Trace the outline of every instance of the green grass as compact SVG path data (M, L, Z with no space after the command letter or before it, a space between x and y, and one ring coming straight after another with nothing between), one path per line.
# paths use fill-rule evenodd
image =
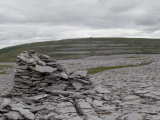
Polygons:
M57 52L67 52L84 51L89 53L81 54L76 54L78 55L72 54L68 54L54 55L50 56L56 59L73 59L82 58L95 55L103 55L122 54L159 54L160 52L160 39L156 39L138 38L80 38L78 39L68 39L56 41L36 42L37 43L24 44L0 49L0 62L16 62L16 56L23 51L28 50L35 50L39 53L41 54L41 53L45 54ZM81 46L70 46L76 44ZM93 48L92 44L96 45ZM72 49L73 48L75 50L69 50L70 48ZM83 45L88 45L84 47L83 46ZM124 44L124 46L122 45L121 47L121 44ZM100 49L103 47L105 49Z
M9 65L0 65L0 70L4 70L8 68L13 68L13 66ZM1 72L0 73L1 74L10 74L5 71L3 71Z
M80 63L70 63L67 65L78 65L82 63Z
M145 120L144 116L143 118L142 116L142 120Z
M108 67L104 67L90 68L85 70L88 70L88 74L94 74L105 71L105 70L118 69L128 67L134 67L146 65L148 65L152 62L147 62L149 63L142 63L138 65L130 65L118 66Z
M138 58L134 56L129 56L131 57L125 57L128 58Z
M110 111L106 111L108 112L103 113L108 115L112 113Z
M118 92L120 90L111 90L114 92Z
M3 71L1 72L0 73L1 74L10 74L5 71Z
M51 56L51 58L58 59L73 59L84 58L86 56L84 55L79 55L73 54L63 55L59 54L61 55L55 55Z
M148 104L144 101L141 101L143 102L139 102L142 104Z
M3 70L9 68L13 68L13 66L9 65L0 65L0 70Z

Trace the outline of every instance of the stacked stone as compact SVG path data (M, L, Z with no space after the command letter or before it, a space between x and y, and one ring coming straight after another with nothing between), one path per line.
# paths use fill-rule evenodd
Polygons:
M25 51L17 56L17 64L15 72L14 83L13 89L11 91L8 95L12 95L12 98L8 97L0 98L0 120L7 120L5 119L12 120L102 120L99 115L96 111L97 107L101 107L103 105L103 100L102 100L103 94L99 94L101 97L96 96L96 91L99 93L103 93L110 94L110 92L100 88L95 89L93 85L90 81L92 79L87 76L87 71L85 70L79 71L75 71L71 73L67 72L67 70L55 60L46 55L41 54L41 55L34 51ZM93 99L98 99L102 101L95 100Z
M64 95L68 94L67 91L72 91L72 92L85 90L92 89L92 87L87 76L87 72L86 70L80 71L76 71L72 73L67 72L67 70L60 64L55 60L50 58L49 56L43 54L39 55L37 52L33 51L24 51L17 56L17 64L15 72L14 83L13 89L10 93L11 96L15 96L28 97L36 95L46 94L47 93L58 94L60 93Z

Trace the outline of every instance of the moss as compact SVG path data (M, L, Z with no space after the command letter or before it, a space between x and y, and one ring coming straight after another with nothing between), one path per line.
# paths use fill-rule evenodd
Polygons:
M104 67L90 68L85 70L88 70L88 74L95 74L106 70L117 69L128 67L134 67L146 65L148 65L152 62L147 62L149 63L142 63L138 65L131 65L117 66L108 67Z
M0 65L0 70L4 70L8 68L13 68L13 66L9 65ZM5 71L3 71L1 72L0 73L1 74L10 74Z
M142 104L148 104L144 101L141 101L143 102L139 102Z
M7 71L2 71L1 73L0 71L0 74L10 74L5 72Z
M8 68L13 68L13 66L7 65L0 65L0 70L4 70ZM0 72L0 74L8 74L6 73L3 71L4 72Z
M108 111L103 114L108 114L108 115L112 113L109 111Z
M151 80L155 80L155 77L154 77L152 78L151 79Z
M71 64L67 64L70 65L78 65L82 63L69 63Z
M0 68L13 68L13 66L9 65L0 65Z
M111 90L114 92L118 92L120 90Z
M131 57L125 57L128 58L138 58L134 56L129 56Z

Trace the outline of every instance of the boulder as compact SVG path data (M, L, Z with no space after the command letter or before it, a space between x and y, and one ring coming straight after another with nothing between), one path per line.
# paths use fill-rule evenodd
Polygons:
M107 94L112 92L110 92L110 91L101 87L96 87L95 90L96 92L101 93Z

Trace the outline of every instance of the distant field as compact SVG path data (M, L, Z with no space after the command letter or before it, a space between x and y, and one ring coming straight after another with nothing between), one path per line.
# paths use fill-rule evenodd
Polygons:
M103 55L122 54L159 54L160 52L160 39L156 39L138 38L82 38L80 39L69 39L57 41L38 42L34 43L19 45L11 47L0 49L0 62L15 62L16 60L16 56L23 51L28 50L35 50L39 53L47 54L56 59L73 59L96 55Z

